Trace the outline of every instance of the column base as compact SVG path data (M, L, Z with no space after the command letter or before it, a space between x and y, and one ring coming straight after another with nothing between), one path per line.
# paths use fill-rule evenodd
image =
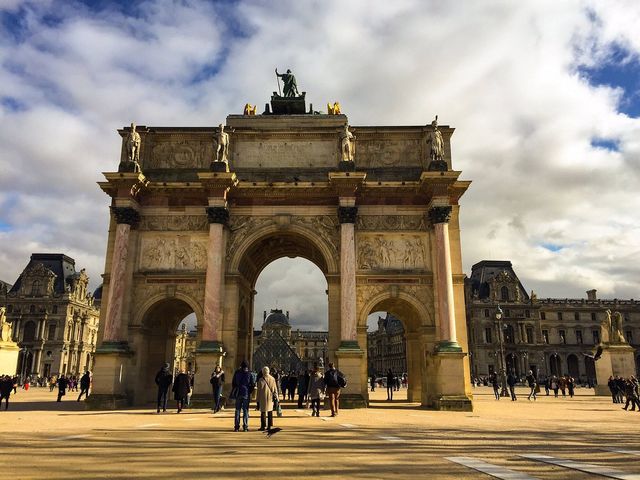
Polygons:
M214 370L216 366L222 366L224 355L222 343L215 341L202 341L196 350L195 359L196 367L193 392L191 400L193 405L199 407L212 406L213 402L213 393L210 381L211 374ZM230 384L234 372L225 372L227 383Z
M362 351L357 341L353 340L344 340L340 342L339 350L356 351L362 352L360 351Z
M465 395L448 395L435 398L432 409L440 411L473 411L473 407L471 399Z
M90 410L114 410L128 407L130 404L128 397L124 395L96 394L91 393L85 401L86 408Z
M96 354L107 354L120 353L129 354L133 353L130 348L127 341L104 341L100 346L96 348Z
M439 341L435 348L436 353L444 352L442 353L449 352L453 352L460 353L462 352L462 348L457 342L453 341Z
M131 391L127 389L127 374L133 352L128 347L127 342L105 342L96 350L93 372L93 385L91 393L86 402L87 408L92 409L115 409L131 405Z
M472 411L473 407L469 381L465 376L464 361L465 353L461 351L437 351L427 356L427 381L423 386L422 405L429 409L455 411Z
M218 341L201 341L196 350L196 353L217 353L222 355L223 351L223 344Z
M358 341L343 341L338 349L335 353L337 359L337 363L336 367L342 372L347 380L347 386L341 390L340 399L340 407L345 409L352 408L360 408L367 407L368 401L366 375L365 374L363 383L362 364L365 352L359 348Z

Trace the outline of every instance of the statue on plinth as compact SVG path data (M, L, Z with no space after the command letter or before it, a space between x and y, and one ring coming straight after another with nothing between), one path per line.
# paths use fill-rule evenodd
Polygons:
M445 160L444 159L444 141L441 133L438 128L438 118L437 114L431 124L433 128L429 133L427 138L427 142L430 146L430 161L429 170L442 171L446 171L448 168Z
M600 342L606 344L610 342L610 337L612 325L611 312L608 308L605 312L606 316L600 323Z
M228 133L224 131L224 125L220 123L213 141L216 143L215 156L211 165L211 169L214 171L229 171L228 159L230 138Z
M341 162L354 162L355 152L355 137L349 130L349 125L345 123L343 132L340 137L341 149Z
M131 123L131 127L125 142L126 148L126 161L120 163L119 171L134 172L140 172L139 158L141 142L141 138L138 132L137 133L135 123Z
M12 342L12 324L6 321L6 307L2 306L0 308L0 341L7 342Z
M613 313L613 319L611 323L611 332L610 343L627 343L622 330L623 320L621 313L617 311Z
M299 96L296 79L294 75L292 74L289 68L285 74L279 74L276 67L275 72L277 77L282 78L283 84L283 97L294 97Z
M340 115L341 113L341 107L340 103L336 101L333 105L331 103L327 103L327 114L330 115Z

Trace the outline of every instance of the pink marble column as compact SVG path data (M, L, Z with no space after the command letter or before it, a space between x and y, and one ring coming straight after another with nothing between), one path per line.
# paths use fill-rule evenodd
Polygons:
M122 328L121 321L124 299L127 286L126 276L127 262L129 247L129 236L132 225L135 225L139 219L139 214L135 209L127 207L115 207L113 210L117 223L114 245L111 264L106 316L104 329L103 342L113 342L122 341Z
M218 348L222 340L220 330L222 322L222 291L224 247L224 226L228 221L229 213L226 207L208 207L207 212L210 225L209 234L207 268L205 284L204 315L202 333L202 347Z
M354 225L357 213L357 207L339 207L339 218L341 225L341 245L340 258L341 272L340 276L341 282L341 342L345 346L358 348L357 337L356 301L355 250L355 232Z
M452 207L434 207L429 212L430 220L434 227L436 258L436 277L438 296L437 300L439 313L440 343L441 350L460 350L460 346L457 344L454 297L448 226L448 222Z

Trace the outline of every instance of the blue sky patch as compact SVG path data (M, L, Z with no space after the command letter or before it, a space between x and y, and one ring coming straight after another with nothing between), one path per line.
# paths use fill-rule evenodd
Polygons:
M562 250L564 247L564 246L552 243L542 243L541 246L546 249L550 251L555 252Z
M11 230L11 226L7 223L0 219L0 232L5 232Z
M619 150L619 143L617 140L609 139L595 138L591 140L591 147L598 148L616 152L620 151Z
M618 44L612 44L609 57L604 62L599 65L591 67L580 66L577 71L593 86L607 86L615 88L622 88L623 94L618 109L620 112L632 117L640 117L640 58Z
M26 109L25 105L14 97L6 96L2 96L0 99L0 104L4 108L12 112L22 111Z

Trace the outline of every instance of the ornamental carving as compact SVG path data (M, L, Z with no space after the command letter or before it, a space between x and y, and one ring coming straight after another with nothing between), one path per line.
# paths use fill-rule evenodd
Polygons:
M57 276L53 271L46 267L41 263L35 263L25 269L22 275L21 282L21 294L29 296L43 296L52 295L54 292L54 284Z
M194 239L187 235L179 236L172 237L163 237L148 239L143 239L140 258L140 266L141 270L206 270L207 258L206 239Z
M152 169L175 168L208 168L210 161L215 155L213 142L209 141L183 140L179 141L167 141L156 144L153 148L148 168Z
M370 300L378 295L384 291L386 291L390 288L389 285L357 285L356 290L356 299L357 305L362 306Z
M230 231L230 235L227 244L227 258L231 259L239 247L248 235L263 227L275 224L273 218L269 217L235 216L230 218L228 225Z
M315 232L329 245L337 251L340 243L339 228L336 218L328 215L321 215L319 216L295 216L291 217L291 222Z
M138 211L133 208L129 207L110 207L118 224L127 224L133 227L137 225L140 219L140 215Z
M427 269L427 252L422 237L418 235L403 235L391 237L380 235L370 235L363 237L359 236L357 246L358 268L362 270L381 270L390 269L395 270L418 269Z
M356 228L360 231L389 231L412 230L426 230L425 216L421 215L379 215L367 216L361 215L357 217Z
M149 231L204 231L208 230L208 224L207 217L204 215L168 216L146 216L142 217L139 227L140 230Z

